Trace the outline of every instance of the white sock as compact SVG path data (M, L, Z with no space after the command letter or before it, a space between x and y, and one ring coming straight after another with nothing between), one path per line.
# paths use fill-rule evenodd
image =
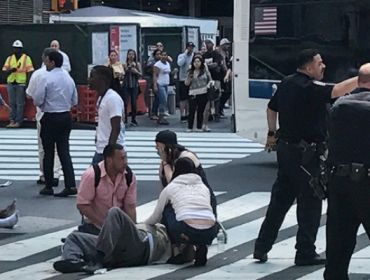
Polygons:
M0 219L0 228L11 228L15 226L18 222L19 216L19 211L16 211L14 214L4 219Z

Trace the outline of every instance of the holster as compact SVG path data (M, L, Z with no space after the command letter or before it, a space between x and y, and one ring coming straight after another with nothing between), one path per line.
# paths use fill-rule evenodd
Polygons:
M335 166L333 170L334 175L341 177L350 177L352 181L357 182L361 180L364 176L368 174L369 169L366 165L357 163L349 163L351 164L339 165Z

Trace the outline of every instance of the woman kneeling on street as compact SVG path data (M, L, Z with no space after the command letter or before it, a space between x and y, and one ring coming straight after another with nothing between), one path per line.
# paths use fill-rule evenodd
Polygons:
M216 224L216 218L211 205L211 191L203 182L201 177L197 173L194 162L190 158L184 157L176 160L172 180L162 191L159 197L158 202L153 214L144 223L155 225L154 224L161 222L166 226L171 243L176 244L185 243L197 246L194 265L199 266L204 266L207 261L207 245L211 244L217 233Z

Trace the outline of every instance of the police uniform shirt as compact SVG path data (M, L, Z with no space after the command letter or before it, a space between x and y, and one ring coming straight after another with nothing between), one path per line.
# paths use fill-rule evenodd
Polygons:
M279 123L278 137L286 141L294 143L299 143L302 139L309 143L324 141L326 137L326 104L332 102L331 94L333 86L316 81L302 73L298 72L285 78L284 78L268 105L268 108L278 113Z
M328 126L329 134L329 162L333 165L355 163L370 164L370 97L370 89L361 89L359 93L339 98L333 105Z

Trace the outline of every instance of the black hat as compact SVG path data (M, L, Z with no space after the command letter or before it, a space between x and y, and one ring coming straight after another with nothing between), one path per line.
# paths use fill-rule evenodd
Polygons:
M177 146L178 148L185 149L185 147L181 145L178 144L177 139L177 134L172 131L168 130L164 130L162 131L161 131L156 135L155 142L158 142L164 144L170 144Z
M195 49L195 44L192 42L188 42L186 45L186 47L194 47Z

